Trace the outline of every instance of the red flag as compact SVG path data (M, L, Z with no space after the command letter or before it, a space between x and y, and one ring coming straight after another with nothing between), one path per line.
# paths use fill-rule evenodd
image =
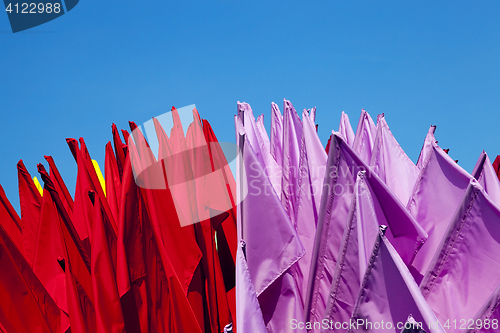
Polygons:
M58 170L52 157L45 155L44 157L48 163L50 168L50 177L55 187L55 189L60 195L61 201L64 206L70 217L72 217L73 208L74 202Z
M160 242L158 232L152 224L146 206L134 181L131 164L127 163L124 171L121 209L120 213L118 255L118 272L117 279L122 301L131 288L136 299L138 317L140 318L142 332L145 326L140 307L145 304L149 305L150 331L161 332L202 332L190 307L185 294L164 249L156 244ZM146 294L140 292L140 287L147 283Z
M78 168L74 201L74 211L72 221L87 253L90 253L91 234L92 222L92 204L88 196L88 191L93 190L86 172L82 154L80 152L78 145L78 141L74 139L66 139L67 142L75 158Z
M498 155L495 159L493 163L493 167L500 181L500 155Z
M111 141L106 145L105 160L105 173L106 195L106 199L114 219L118 222L119 214L119 203L121 199L121 178L118 166L118 164L111 146Z
M157 162L151 150L146 144L146 140L140 131L132 129L135 124L131 123L132 133L137 144L140 157L135 159L143 161L146 160L150 167L144 168L142 175L143 176L145 188L141 189L147 205L152 221L159 230L161 242L186 293L202 254L196 243L192 226L182 227L179 221L174 203L168 185L167 180L164 176L161 165ZM158 183L162 182L163 188L152 189L154 185L152 182ZM165 144L162 139L159 146L163 147ZM132 149L130 155L135 154Z
M64 331L69 328L69 319L68 315L69 311L68 307L64 271L60 264L64 261L64 254L59 222L60 218L55 205L49 192L45 189L41 207L41 214L40 221L33 259L33 271L44 286L55 302L63 312L61 316L61 327Z
M122 142L116 126L113 122L112 127L113 142L116 154L117 164L120 179L122 178L125 162L125 154L126 146L127 145Z
M114 242L116 249L116 236L112 227L106 216L102 210L99 197L95 197L94 208L91 260L91 273L94 296L94 300L96 315L96 327L99 332L124 332L124 321L116 282L115 273L110 243Z
M23 243L23 238L22 234L21 221L19 217L9 201L6 196L2 186L0 184L0 224L6 232L23 255L25 255L25 251Z
M90 272L90 265L81 240L68 214L64 208L60 198L49 176L42 165L39 163L38 168L39 172L44 182L44 190L48 191L52 199L55 203L60 217L59 222L63 250L66 288L71 329L72 333L82 333L95 332L96 330L92 283Z
M215 243L215 231L211 222L215 222L219 225L229 214L223 211L211 219L210 216L217 214L217 212L230 206L230 202L222 202L227 194L226 183L219 170L214 173L208 149L208 145L201 127L201 122L198 112L194 108L193 113L194 122L189 126L186 137L187 147L190 154L191 167L195 186L195 198L194 207L198 212L198 219L202 220L194 225L198 244L203 254L201 262L205 287L205 292L209 319L212 332L221 332L226 325L232 322L230 313L219 259ZM216 200L208 200L207 188L211 191L210 197L214 196Z
M6 232L0 225L0 266L3 272L0 276L0 330L3 332L17 332L42 333L51 332L56 333L60 332L60 310L32 271L28 263Z
M203 130L209 150L210 158L212 166L212 171L220 169L223 173L229 197L231 201L232 208L227 211L228 215L226 219L220 225L214 224L214 228L216 232L217 244L219 260L224 279L229 307L234 321L236 318L236 305L235 282L235 267L237 243L236 216L236 207L234 199L236 187L234 179L226 159L215 134L210 124L207 120L203 119Z
M17 165L18 173L19 193L21 213L22 232L24 241L24 245L26 258L31 267L33 266L33 261L35 246L39 225L42 198L22 160L20 160Z

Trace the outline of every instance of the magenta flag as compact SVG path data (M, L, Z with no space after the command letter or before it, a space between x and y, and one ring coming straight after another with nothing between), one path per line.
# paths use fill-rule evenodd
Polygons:
M324 319L328 322L349 322L353 311L368 262L371 256L371 252L379 231L379 222L377 217L377 213L378 202L374 202L376 199L366 180L366 172L360 171L358 173L356 182L354 188L354 194L349 212L346 229L344 234L339 256L335 269L331 288ZM345 332L347 329L337 328L333 325L326 328L323 332ZM385 218L381 219L385 222Z
M295 215L297 204L297 199L298 174L300 155L300 146L302 139L302 122L291 102L284 99L283 129L284 133L283 140L283 156L282 179L282 191L281 200L284 208L292 222L295 224Z
M425 140L431 142L428 151L424 144L423 155L425 159L407 207L412 216L417 220L420 225L428 234L428 239L417 255L412 265L415 268L414 275L418 282L425 273L432 259L438 248L441 241L456 210L462 199L469 182L472 177L448 156L437 144L433 138L432 127Z
M500 227L500 209L492 201L474 178L470 183L433 260L421 283L421 290L427 301L444 326L449 319L450 326L446 331L451 332L461 332L460 325L450 324L456 320L457 324L462 319L469 319L473 318L500 284Z
M351 146L353 145L355 137L355 135L351 126L348 115L343 111L342 111L339 128L339 132L345 140L347 144Z
M279 193L281 190L281 170L277 163L270 153L267 136L263 124L258 125L253 114L253 111L248 103L242 103L238 102L238 113L240 116L245 127L246 136L248 141L252 146L259 162L263 166L264 170L276 192ZM263 128L265 132L262 132Z
M499 206L500 206L500 183L497 176L492 164L487 154L483 151L480 156L472 173L472 175L479 183L490 197L493 202Z
M238 246L236 261L236 320L238 327L238 331L242 333L267 333L266 326L262 314L255 289L252 282L244 254L245 250L244 246L244 242L240 242L243 243Z
M411 274L403 261L389 241L383 234L383 226L376 240L370 260L364 276L360 291L351 320L355 325L350 327L348 332L389 332L400 333L405 328L412 332L419 332L419 328L429 333L444 333L444 330L424 298ZM413 330L409 330L410 326Z
M358 124L357 126L356 133L352 146L354 151L359 155L364 162L370 163L376 132L376 127L372 119L368 113L363 109L362 109Z
M327 156L316 133L314 124L306 109L303 112L303 133L299 166L298 193L298 198L295 225L299 238L306 251L304 257L298 262L297 277L297 282L302 302L305 300L305 293L307 289L312 253L313 252L319 206L321 198L321 191L324 178Z
M475 318L467 321L466 325L463 325L469 327L463 333L495 333L499 331L500 325L500 285L497 288L489 298L478 313L476 314Z
M416 165L419 170L421 170L422 169L424 165L424 161L427 160L427 155L431 152L432 148L432 144L437 142L435 139L434 134L436 129L436 125L431 125L424 141L424 143L422 148Z
M402 258L407 265L411 264L416 254L425 241L427 234L410 215L401 203L382 181L361 159L342 138L338 133L334 133L331 138L320 210L313 254L306 300L304 304L306 319L312 321L321 321L324 317L326 307L343 235L347 221L357 173L362 170L367 172L366 179L375 194L380 205L378 209L382 211L389 226L387 237L391 240Z
M248 193L238 207L238 225L241 239L245 242L245 255L248 272L258 298L265 324L269 332L289 332L290 320L303 317L303 310L294 277L297 261L304 256L305 251L293 226L276 194L272 191L265 193L265 189L271 188L270 182L257 158L253 148L248 140L245 131L246 127L239 120L237 130L240 135L239 145L243 150L243 161L240 161L240 169L237 174L243 178L239 181L240 186L248 186ZM242 330L239 325L238 331Z
M271 154L279 166L282 167L283 163L283 117L279 109L278 105L273 102L271 105L271 129L270 148Z
M405 206L407 204L418 176L419 169L415 165L409 158L400 146L392 134L382 113L377 119L377 133L374 142L374 146L370 163L370 166Z

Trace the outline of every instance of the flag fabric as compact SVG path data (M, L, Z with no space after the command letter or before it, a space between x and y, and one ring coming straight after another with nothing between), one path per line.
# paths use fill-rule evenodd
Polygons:
M500 206L500 182L499 182L492 164L487 154L483 151L480 155L475 167L471 174L479 183L492 200L495 203Z
M92 236L93 239L91 253L91 273L96 319L96 329L100 332L124 332L125 328L118 290L116 283L116 276L115 271L116 263L116 235L113 228L102 210L99 196L95 197Z
M0 329L4 332L46 333L47 332L56 333L61 332L60 320L61 312L51 297L31 269L29 264L7 233L4 228L0 224L0 266L3 272L0 276Z
M463 333L493 333L497 332L499 328L500 316L500 287L499 285L495 291L494 291L474 318L466 321L467 328Z
M0 225L11 239L15 245L23 255L25 255L24 242L22 233L21 220L12 206L5 193L2 186L0 184Z
M270 150L271 154L275 160L278 166L282 168L283 164L283 117L279 109L278 105L273 102L271 105L271 127Z
M300 155L300 144L302 140L302 122L295 109L290 101L284 100L283 123L283 168L282 166L281 200L284 208L293 224L295 225L295 215L297 204L297 198L298 175Z
M305 306L306 320L319 321L323 319L342 240L347 220L357 173L361 171L366 171L369 184L377 194L381 207L386 217L389 228L388 236L407 265L411 264L420 248L427 238L427 234L409 214L401 203L381 180L343 140L337 132L331 135L331 142L326 171L315 242Z
M357 178L354 188L354 192L348 217L347 224L343 237L341 249L334 273L331 287L326 308L324 320L328 322L349 322L352 314L366 269L369 263L372 249L378 234L380 222L377 217L377 207L380 203L374 202L377 198L373 194L366 180L366 172L362 171L357 173ZM338 329L333 326L329 325L322 331L327 332L339 332L343 329ZM386 222L383 217L381 223Z
M500 284L500 277L498 273L500 266L500 230L497 226L500 222L500 209L491 199L474 178L470 183L445 234L436 254L420 285L423 294L436 315L442 321L451 323L455 320L474 318L483 305ZM460 326L451 325L448 332L461 332Z
M304 249L292 224L278 198L274 193L263 195L253 191L261 188L249 189L248 194L240 205L241 213L241 218L238 222L241 229L242 239L245 243L245 256L249 274L259 301L265 325L269 332L277 332L290 331L289 322L294 318L300 318L303 312L296 284L293 276L296 262L304 255ZM249 142L244 134L239 141L243 151L243 164L239 167L245 167L246 183L250 184L251 180L264 188L271 185ZM239 328L239 332L244 332L245 326ZM266 216L265 220L261 216ZM242 263L237 261L237 265ZM246 305L238 304L245 307Z
M24 242L25 256L31 267L33 264L33 260L40 219L41 206L42 198L22 160L20 160L17 165L18 173L19 194L21 213L21 217L22 233Z
M426 142L429 141L429 146L424 146L421 157L426 159L422 162L422 167L407 207L413 217L428 234L428 238L417 255L412 265L414 268L413 272L418 283L425 273L444 235L472 177L456 163L437 144L433 137L432 128L427 135Z
M60 198L65 209L70 217L72 217L74 202L58 170L52 157L45 155L44 157L49 165L50 177L54 186L56 191L60 194Z
M355 135L351 126L348 115L343 111L342 110L341 117L341 118L338 132L341 134L344 139L346 143L350 145L351 147L353 144L355 139Z
M445 331L424 298L407 267L390 242L383 234L383 227L376 240L355 306L351 320L357 325L349 328L348 332L376 332L383 331L399 333L403 328L416 330L421 329L426 332L433 333L437 332L444 333ZM410 316L414 327L410 325L405 327Z
M403 205L407 204L418 176L419 169L416 166L409 158L400 146L392 134L382 113L377 119L377 133L374 140L374 146L371 157L370 166L395 195L399 198Z
M365 163L370 163L372 153L374 145L374 141L376 134L377 128L369 114L362 108L360 117L358 123L355 136L354 141L352 145L353 150L358 154Z
M49 192L46 189L41 206L41 212L36 242L34 247L33 260L33 271L62 312L61 317L61 326L64 332L69 326L69 312L67 300L66 286L64 270L61 264L64 260L64 252L59 223L60 218L57 209Z
M105 186L107 190L106 199L110 208L112 214L115 221L118 221L119 217L121 194L121 180L117 161L110 142L107 142L105 150Z

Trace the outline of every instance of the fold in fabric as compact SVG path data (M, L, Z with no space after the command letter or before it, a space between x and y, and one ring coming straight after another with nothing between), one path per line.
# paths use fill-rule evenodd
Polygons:
M351 147L354 143L355 137L355 135L351 126L348 115L343 111L342 112L338 132L340 133L348 145L349 144Z
M358 123L355 136L354 141L352 145L353 150L358 154L365 163L370 163L372 153L374 145L374 141L377 129L372 119L368 113L363 108L360 117Z
M245 243L245 253L248 272L258 298L265 324L268 332L279 332L290 331L290 320L294 318L301 318L303 312L297 287L293 276L296 262L303 257L305 251L293 226L277 196L272 189L269 180L257 158L251 145L245 133L246 126L242 126L241 121L236 133L240 134L239 147L243 149L243 160L239 168L244 168L245 172L239 170L238 175L244 177L239 186L248 184L248 193L239 206L238 221L241 238ZM242 333L242 327L238 325L238 331Z
M418 176L419 170L402 149L392 134L382 113L377 119L377 133L374 142L374 146L371 157L370 166L378 175L387 186L399 199L403 205L407 204Z
M426 142L429 141L429 146L424 148L423 155L425 160L407 206L408 210L415 219L428 234L428 239L417 255L412 265L415 268L414 275L418 282L425 273L438 247L458 206L462 199L466 189L472 176L464 170L443 151L437 144L433 136L431 129L427 135Z
M472 176L476 179L496 205L500 206L500 183L498 180L496 173L490 160L487 154L483 151L480 156L472 173Z
M421 290L427 301L441 322L473 318L500 284L500 235L500 209L484 191L474 178L470 183L462 200L425 276L421 283ZM460 332L460 327L451 326L447 332Z
M356 328L350 328L348 332L391 332L400 333L410 315L418 325L415 329L421 329L429 333L444 333L444 330L424 298L407 267L387 238L383 234L383 226L376 240L362 284L351 320L356 323Z
M389 228L387 236L391 241L406 264L411 264L416 254L427 238L427 234L409 214L401 203L380 179L343 140L337 132L331 135L331 141L326 170L314 249L305 306L306 321L319 321L323 319L342 240L347 220L357 173L362 170L367 172L366 178L377 197L382 212L386 219Z

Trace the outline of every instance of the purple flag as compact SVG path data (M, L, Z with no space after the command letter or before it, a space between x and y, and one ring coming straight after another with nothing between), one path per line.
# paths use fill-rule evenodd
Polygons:
M492 201L475 179L472 179L434 258L428 270L421 283L421 290L427 301L448 332L460 332L465 327L460 328L459 322L463 319L467 320L473 318L500 284L500 227L500 209Z
M321 193L327 157L315 130L314 123L305 109L303 112L303 133L299 166L298 193L298 198L295 225L299 238L306 251L304 257L298 262L297 277L297 283L301 297L302 303L305 299L305 292L307 289L312 253L313 252Z
M466 189L472 176L465 171L446 154L437 144L433 136L431 127L426 139L430 144L428 151L423 155L425 159L423 162L421 171L417 180L407 207L412 216L417 220L420 225L428 234L428 239L417 255L413 264L414 270L412 270L417 281L420 282L421 278L425 273L441 241L456 210L462 199ZM423 152L428 150L424 147Z
M441 333L445 332L422 295L417 284L403 261L389 241L383 234L384 227L382 227L377 239L362 283L351 321L354 325L350 327L348 332L392 332L399 333L405 329L423 330L430 333ZM410 327L405 327L406 322L410 322Z
M355 136L350 123L348 115L343 111L342 111L340 123L339 128L339 132L342 136L348 145L352 146L354 142Z
M341 248L338 261L336 265L329 297L323 321L332 322L349 322L354 308L366 268L369 262L374 243L377 237L379 228L379 221L377 215L380 214L379 204L375 202L376 198L369 186L366 180L366 173L361 170L358 174L354 189L354 193ZM333 325L329 325L323 332L345 332L346 330ZM385 222L385 218L381 217L382 222Z
M495 333L499 331L500 325L500 286L498 286L494 293L488 299L481 309L476 315L474 319L466 321L465 325L469 328L463 332L466 333Z
M249 104L238 102L238 112L242 119L247 137L248 141L252 146L259 162L263 167L273 187L278 194L281 190L281 170L269 151L269 140L263 124L263 116L259 117L260 121L256 121L251 108Z
M282 188L281 201L291 221L295 224L295 215L297 204L297 196L298 192L297 188L298 184L298 174L300 155L300 146L302 139L302 122L291 102L285 99L284 102L283 129L284 133L283 140L283 156L282 179Z
M389 226L388 237L394 245L406 264L411 264L417 252L421 247L427 236L425 232L411 216L401 203L380 179L343 140L338 133L334 133L331 137L319 216L306 300L304 305L306 318L311 321L319 321L323 319L330 290L344 230L348 219L348 212L351 202L356 176L359 171L367 171L366 180L376 195L380 205L379 209L383 212Z
M500 183L497 176L492 164L487 154L483 151L480 156L472 173L472 175L479 183L490 197L494 203L500 206Z
M419 169L415 165L404 152L392 134L386 121L383 113L377 117L377 132L374 143L370 166L401 201L405 205L407 204L418 176Z
M376 127L372 119L368 113L363 109L362 109L358 124L357 126L356 133L352 147L355 152L359 155L364 162L370 163L376 132Z
M236 260L236 321L238 325L238 332L245 333L267 333L266 327L265 325L255 289L252 282L244 254L245 248L244 249L245 243L241 242L238 247L237 251Z
M272 106L271 115L271 134L270 143L271 149L270 147L271 154L279 166L282 167L283 163L283 116L282 116L278 106L274 102L270 105Z
M432 149L432 144L436 142L434 135L436 129L436 125L431 125L424 141L424 143L416 165L418 169L422 170L424 163L424 162L427 158L427 156L430 152Z
M240 163L241 170L237 173L241 177L239 186L248 186L248 193L238 207L238 225L241 238L245 243L245 256L249 275L259 301L265 325L269 332L289 332L291 319L303 318L303 311L298 290L294 278L297 261L302 258L305 252L297 234L284 209L278 197L274 191L267 191L271 186L268 178L255 154L253 147L247 139L246 131L246 125L239 123L237 130L240 134L239 145L243 150L243 159Z

